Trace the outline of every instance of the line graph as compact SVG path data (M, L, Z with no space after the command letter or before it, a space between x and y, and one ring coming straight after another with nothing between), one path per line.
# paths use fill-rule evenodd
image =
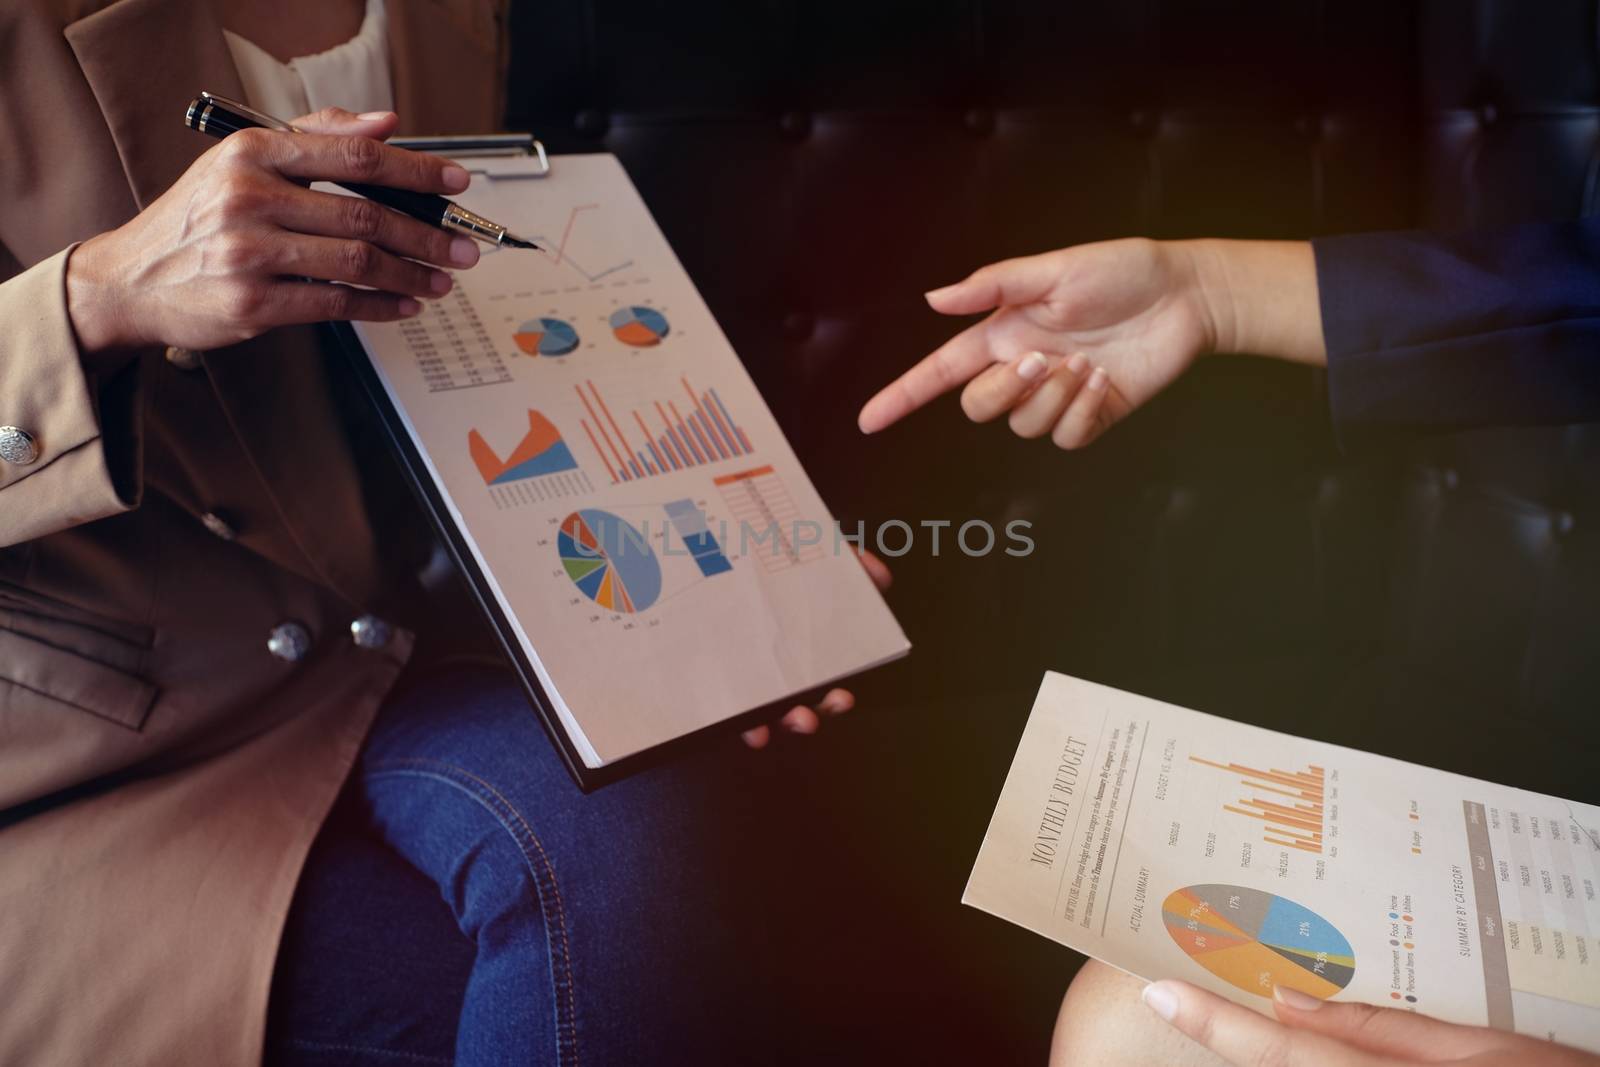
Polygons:
M598 210L601 206L597 202L572 206L562 230L559 241L554 242L545 234L534 235L532 239L542 253L552 260L555 266L565 265L584 277L591 284L634 266L634 262L631 258L592 272L566 252L581 212ZM555 249L553 256L548 250L553 244Z

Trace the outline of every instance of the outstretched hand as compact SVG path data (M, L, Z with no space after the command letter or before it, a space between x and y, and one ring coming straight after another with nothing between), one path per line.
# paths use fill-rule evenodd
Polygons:
M1203 291L1195 244L1128 239L1080 246L985 266L962 282L926 294L934 310L955 316L990 311L986 318L962 331L872 398L860 413L860 429L869 433L883 429L946 392L964 385L962 407L973 421L987 422L1009 412L1012 431L1028 439L1048 435L1063 449L1087 444L1180 376L1200 353L1216 347L1216 318Z
M1202 354L1219 351L1250 353L1315 365L1325 363L1314 255L1309 243L1211 240L1164 242L1125 238L991 264L959 283L926 294L933 310L950 315L989 314L942 345L871 399L859 414L859 426L867 434L883 429L947 392L963 386L962 405L969 418L986 423L1008 413L1011 430L1026 439L1049 435L1057 446L1071 450L1089 443L1177 379Z

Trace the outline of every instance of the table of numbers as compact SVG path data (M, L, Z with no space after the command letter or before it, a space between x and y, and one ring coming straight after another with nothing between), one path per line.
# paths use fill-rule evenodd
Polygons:
M420 315L400 323L401 334L415 356L430 393L509 382L511 375L501 355L496 351L491 339L470 299L460 286L442 299L426 303Z

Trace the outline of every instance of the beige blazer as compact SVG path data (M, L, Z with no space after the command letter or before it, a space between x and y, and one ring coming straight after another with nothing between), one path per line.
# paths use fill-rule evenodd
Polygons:
M200 89L243 95L209 0L6 0L0 11L0 341L0 425L28 430L39 450L32 463L0 462L0 1065L256 1065L277 941L306 851L346 775L375 711L411 652L412 636L399 624L383 648L357 647L349 623L370 612L403 622L401 602L416 559L391 559L419 525L406 500L389 491L390 460L347 424L359 404L310 329L281 330L251 343L207 353L142 352L119 368L88 376L77 352L63 293L66 248L123 222L163 191L210 142L182 127L184 105ZM449 133L491 129L499 114L503 0L389 0L395 99L408 132ZM268 633L287 620L305 627L311 647L295 662L268 653Z

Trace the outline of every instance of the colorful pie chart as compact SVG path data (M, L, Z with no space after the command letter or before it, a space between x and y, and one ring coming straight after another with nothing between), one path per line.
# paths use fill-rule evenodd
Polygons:
M659 310L646 306L633 306L617 310L610 316L609 323L615 336L624 343L634 347L650 347L659 344L669 333L670 325L667 319Z
M1206 883L1171 892L1163 904L1163 918L1169 935L1194 961L1224 981L1250 993L1269 998L1279 985L1326 1000L1348 986L1356 967L1352 949L1346 938L1331 924L1312 911L1282 896L1239 886Z
M562 565L568 577L584 595L605 609L620 613L633 613L649 609L659 597L662 587L661 567L647 539L634 527L614 514L598 509L584 509L568 515L561 524L558 539L558 551Z
M571 324L558 318L544 317L524 322L513 336L520 350L531 356L559 357L570 353L578 347L579 335Z

